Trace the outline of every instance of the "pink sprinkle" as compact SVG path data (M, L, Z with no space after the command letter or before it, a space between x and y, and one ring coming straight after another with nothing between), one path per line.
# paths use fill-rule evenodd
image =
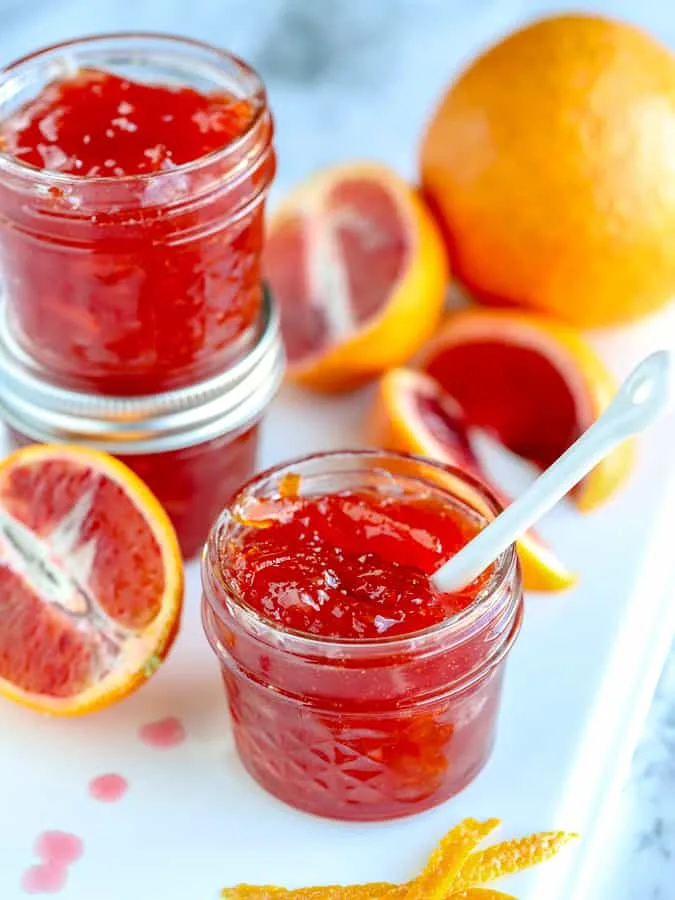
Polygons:
M29 868L24 872L21 881L21 886L24 892L32 894L41 893L56 893L64 887L67 879L67 866L54 860L50 860Z
M181 721L175 717L167 717L167 718L146 724L141 727L139 731L139 736L142 741L148 745L158 749L166 749L178 746L184 742L186 735L185 729Z
M78 860L83 855L83 841L75 835L60 831L46 831L37 837L34 849L35 853L45 862L55 864L62 867Z
M98 801L107 803L119 801L124 795L128 788L128 783L125 778L117 774L111 773L96 777L89 782L89 793L92 798Z

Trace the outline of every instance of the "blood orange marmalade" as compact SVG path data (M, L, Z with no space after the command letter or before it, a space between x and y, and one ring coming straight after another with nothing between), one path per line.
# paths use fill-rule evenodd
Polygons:
M263 88L254 72L237 59L200 43L165 37L120 35L72 42L42 51L7 68L0 76L0 262L12 330L20 345L62 385L114 394L155 393L211 377L248 349L260 306L260 260L263 231L263 201L274 172L271 121Z
M483 768L492 748L505 657L519 629L522 605L518 567L512 550L468 589L455 595L436 590L429 576L478 531L497 507L474 479L410 457L364 452L313 457L262 476L243 490L212 532L203 567L205 630L221 662L239 754L252 775L277 797L310 812L343 819L377 820L406 815L438 804L464 787Z

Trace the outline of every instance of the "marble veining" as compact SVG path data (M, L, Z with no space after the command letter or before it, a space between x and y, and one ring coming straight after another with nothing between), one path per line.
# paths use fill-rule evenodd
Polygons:
M521 22L561 4L539 0L190 0L134 0L134 4L115 0L0 0L0 57L4 62L37 46L86 32L138 29L172 31L206 39L235 50L252 61L265 77L277 117L280 166L277 192L316 166L351 157L380 157L407 174L414 174L415 136L419 132L443 83L477 50ZM675 649L664 673L633 762L616 821L616 834L595 900L675 900ZM663 0L606 0L573 6L628 18L645 27L675 48L675 6Z

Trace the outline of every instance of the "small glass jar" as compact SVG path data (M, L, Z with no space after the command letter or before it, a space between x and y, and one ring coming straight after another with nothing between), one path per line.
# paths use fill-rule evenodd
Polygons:
M73 391L53 386L40 368L13 342L6 326L0 326L0 417L7 425L11 445L15 447L35 442L58 442L78 444L112 453L132 468L150 487L167 511L175 527L184 556L189 559L202 548L212 524L239 487L255 471L260 423L282 380L284 360L277 315L266 293L253 346L246 356L216 378L162 394L133 397L111 397Z
M70 41L38 51L8 66L0 74L0 120L5 120L50 82L87 67L155 84L185 85L206 93L225 91L252 104L255 112L247 132L221 150L172 169L144 175L113 177L81 177L38 169L0 151L0 270L11 332L19 345L61 386L116 395L158 393L192 384L218 374L250 348L259 314L264 201L275 170L272 121L263 85L251 67L232 55L196 41L152 34L117 34Z
M372 821L409 815L437 805L463 789L482 770L493 748L506 658L521 627L523 604L520 570L513 546L499 558L486 585L469 607L439 625L406 637L337 641L286 630L255 612L238 593L228 572L228 548L238 529L247 526L237 511L253 500L280 496L284 475L300 475L300 495L319 495L341 491L372 489L400 497L402 491L423 489L467 516L490 518L499 512L499 504L480 483L465 473L417 458L375 450L317 455L270 470L249 482L215 524L204 552L202 567L204 630L221 666L239 755L252 777L278 798L305 811L337 819ZM302 554L302 546L287 549Z

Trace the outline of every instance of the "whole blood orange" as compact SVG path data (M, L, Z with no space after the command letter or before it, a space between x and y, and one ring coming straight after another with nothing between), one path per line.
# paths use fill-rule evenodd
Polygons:
M632 320L657 309L675 295L675 152L675 56L660 43L630 25L593 16L561 15L535 22L488 50L451 86L435 112L421 145L421 177L423 188L447 233L454 270L476 296L488 303L520 305L551 314L579 327L600 326Z
M470 309L449 316L438 334L422 353L420 366L436 379L457 402L472 426L485 429L511 451L543 469L552 464L603 412L616 392L616 382L592 348L574 329L545 317L515 311ZM630 441L620 445L593 469L574 490L572 496L579 508L589 510L609 498L628 475L632 466L634 445Z
M280 310L282 332L287 352L290 378L321 390L343 390L358 386L386 369L409 359L433 333L441 317L449 273L445 250L437 226L414 190L386 167L372 164L352 164L321 172L292 192L275 214L269 226L263 266Z
M449 464L474 475L489 487L505 505L508 501L503 494L490 480L473 451L469 437L469 424L463 411L451 395L446 392L436 380L427 374L410 369L399 368L391 370L382 376L368 423L369 438L374 444L388 449L417 454ZM565 589L574 583L575 578L534 532L530 531L519 540L517 546L522 569L524 587L529 590L553 591Z
M66 716L79 715L105 706L131 692L153 674L171 645L178 629L183 593L183 572L177 541L168 517L145 485L125 465L97 451L46 445L20 449L0 463L0 695L47 713Z

